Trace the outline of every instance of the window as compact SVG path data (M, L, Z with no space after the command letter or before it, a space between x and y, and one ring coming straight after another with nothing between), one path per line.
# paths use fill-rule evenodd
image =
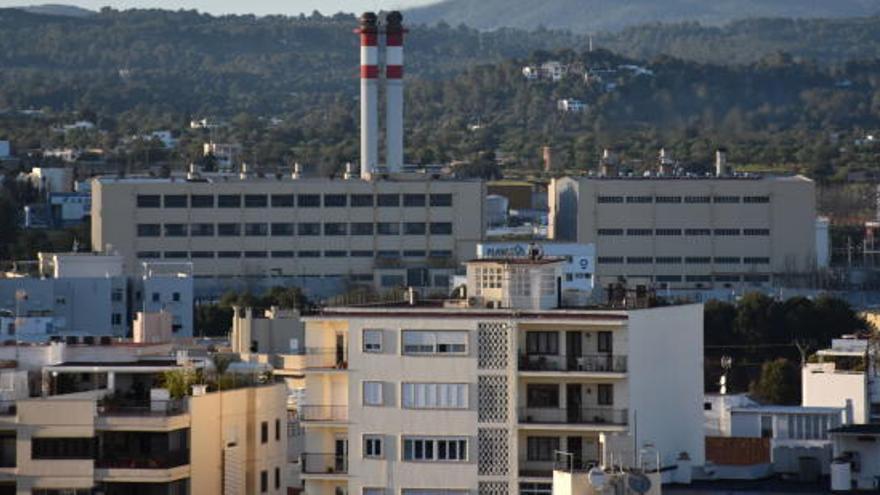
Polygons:
M324 207L346 207L348 202L346 194L324 194Z
M741 262L741 258L737 257L715 257L714 262L717 264L740 264Z
M236 237L241 235L241 225L236 223L219 223L217 227L218 236L225 237Z
M267 258L269 254L265 251L245 251L244 253L244 257L247 258L253 259L258 258Z
M190 203L192 208L214 208L215 202L213 195L192 195L190 198Z
M381 222L377 224L377 231L378 235L400 235L400 224L398 223Z
M651 257L627 257L627 263L630 264L652 264L653 262L653 258Z
M742 259L744 264L770 264L770 257L746 257Z
M598 196L597 203L601 204L620 203L624 203L624 198L621 196Z
M558 342L559 336L558 332L545 332L531 331L526 334L527 353L537 355L559 355Z
M268 443L269 435L269 426L267 421L263 421L262 423L261 421L261 443L264 444Z
M715 229L714 231L714 235L719 236L736 236L740 235L740 230L738 229Z
M363 435L364 443L363 458L371 458L378 459L383 458L383 438L378 435Z
M352 250L349 255L354 258L373 258L376 254L370 250Z
M428 255L432 258L451 258L452 256L452 251L450 250L431 250Z
M268 491L268 473L265 469L260 472L260 487L261 493L267 493Z
M657 196L654 201L659 204L678 204L682 202L682 198L679 196Z
M598 384L597 389L597 403L600 405L613 405L614 402L613 385L609 384Z
M559 407L560 401L559 385L555 384L528 384L526 391L527 407L532 408L555 408Z
M297 205L300 207L312 207L310 208L320 207L321 203L321 196L317 194L302 194L297 197Z
M684 278L688 282L711 282L712 278L708 275L689 275Z
M414 258L425 258L427 254L425 250L404 250L403 253L403 257Z
M598 256L598 263L601 264L620 264L624 263L624 258L622 257L604 257L600 256L599 258Z
M281 194L279 195L271 195L271 203L272 207L281 208L286 208L293 207L295 203L293 194Z
M383 287L401 287L405 285L405 277L402 275L382 275L380 278L380 285Z
M685 229L685 235L690 236L710 236L712 232L711 229Z
M715 282L739 282L740 280L740 276L736 275L719 275L714 277Z
M177 302L178 302L181 300L181 296L179 292L173 292L172 295L172 301Z
M140 208L160 208L160 195L137 195L137 206Z
M347 235L347 223L324 223L324 235L329 236L342 236Z
M560 449L559 437L527 437L527 460L532 461L553 461L555 453Z
M613 336L612 332L603 331L597 333L597 351L601 353L611 353L613 348Z
M268 207L268 195L245 195L244 199L244 203L245 207L250 208L264 208Z
M281 420L276 418L275 423L275 440L280 442L281 438Z
M756 204L762 204L770 202L770 196L747 196L743 198L743 203Z
M383 406L383 383L376 381L363 381L363 405L368 406Z
M653 235L653 229L627 229L627 235L632 236L649 236Z
M671 229L668 228L664 229L657 229L656 231L656 235L659 236L678 236L682 234L682 230L680 229Z
M321 232L321 223L310 223L301 223L297 224L297 232L299 236L319 236Z
M198 223L190 225L190 235L194 237L210 237L214 236L215 230L214 224L210 223Z
M113 313L111 316L111 325L117 326L122 324L122 315L119 313Z
M188 224L164 224L164 233L165 237L186 237L188 234Z
M468 456L467 439L463 438L447 437L433 438L403 437L403 461L432 461L463 462L467 461Z
M246 223L245 226L245 235L248 236L262 237L268 235L269 227L267 223Z
M711 203L711 197L707 196L685 196L684 201L686 203L692 204L696 204Z
M430 233L433 235L451 235L453 230L452 223L446 222L431 222L430 225Z
M326 250L328 251L324 251L324 257L331 258L343 258L348 256L348 252L344 250Z
M374 203L374 198L372 194L353 194L350 199L351 207L373 207Z
M241 252L237 251L221 251L217 253L218 258L230 259L235 258L241 258Z
M161 257L161 253L156 251L137 251L136 255L138 259L155 259Z
M383 332L381 329L365 329L363 332L363 352L378 353L382 352Z
M661 275L656 277L656 281L659 282L681 282L682 278L681 276L675 275Z
M277 467L274 469L275 487L276 491L277 490L281 488L281 476L280 469L281 468Z
M293 236L295 231L295 225L292 223L271 223L271 236Z
M686 257L685 259L685 263L690 264L707 264L711 263L711 257Z
M161 228L159 224L137 224L137 233L138 237L159 237L161 233Z
M404 207L424 207L426 204L426 198L424 194L404 194L403 201Z
M298 252L298 257L301 258L320 258L321 256L321 251L313 250L304 250Z
M187 208L188 204L188 197L185 195L165 195L163 199L165 208Z
M295 256L295 252L293 251L272 251L271 253L271 257L274 258L294 258Z
M350 223L350 234L353 236L372 236L374 232L374 226L372 223L362 222L356 223Z
M196 258L201 259L214 258L216 254L212 251L194 251L192 252L191 253L191 258Z
M770 236L770 229L743 229L743 235L750 236Z
M111 300L115 302L121 302L123 298L123 290L121 289L113 289L112 293L111 294Z
M218 204L217 202L219 208L241 208L241 195L219 195L218 198Z
M461 355L467 353L467 338L468 336L466 331L441 331L419 330L404 330L402 335L403 349L403 354L456 354Z
M598 229L596 233L600 236L620 236L624 234L624 230L615 228L613 229Z
M552 483L519 482L519 495L552 495Z
M740 197L736 196L715 196L712 201L717 204L736 204L740 203Z
M761 438L773 438L773 417L768 415L761 415L760 418Z
M626 202L630 204L640 204L653 203L653 196L627 196Z
M169 259L184 259L188 258L188 253L185 251L166 251L164 254L164 258Z
M468 389L467 384L457 383L403 383L401 387L401 407L412 409L468 409Z
M770 282L770 276L768 275L752 274L748 274L743 276L744 281L749 282Z
M377 203L379 207L400 207L400 196L396 194L379 194L377 198Z
M404 222L404 235L426 235L426 224L422 222Z
M430 194L430 206L435 207L451 207L453 202L452 198L452 194Z
M657 257L656 259L656 263L659 264L681 264L682 262L682 258L680 257Z
M37 460L55 460L72 459L87 460L95 458L95 439L90 437L88 438L71 438L55 437L53 438L33 438L31 448L31 458Z

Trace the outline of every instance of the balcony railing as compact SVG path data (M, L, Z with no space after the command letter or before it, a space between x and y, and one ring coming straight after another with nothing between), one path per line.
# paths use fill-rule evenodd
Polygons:
M519 367L520 371L570 371L593 372L611 372L622 373L627 371L627 356L604 354L597 354L573 356L557 355L538 355L522 354L520 358Z
M187 449L156 454L148 454L135 456L127 453L103 452L95 462L95 467L102 469L154 469L156 470L169 469L190 464L190 451Z
M344 421L348 419L348 406L309 405L301 405L298 409L298 416L300 420L304 422L319 421Z
M600 407L593 407L589 408L522 408L519 412L519 419L521 423L530 424L570 424L593 425L626 425L628 421L628 411L624 409L619 409Z
M347 349L331 347L329 348L306 348L304 355L306 368L335 369L347 370L348 362Z
M98 410L99 414L103 416L113 417L117 416L140 417L167 417L180 415L186 413L186 406L184 400L165 400L153 401L145 400L141 401L133 400L106 400L99 403Z
M346 474L348 470L348 461L346 455L334 454L308 453L304 453L301 457L302 472L309 474Z

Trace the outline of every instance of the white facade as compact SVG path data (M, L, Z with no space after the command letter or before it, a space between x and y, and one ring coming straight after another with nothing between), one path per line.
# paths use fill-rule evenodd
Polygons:
M877 421L880 416L880 384L869 378L875 374L875 361L869 350L868 341L863 339L852 339L847 338L832 340L832 348L819 351L816 355L818 362L807 363L802 370L802 405L813 407L832 407L847 408L848 423L862 424Z
M816 249L817 267L820 269L825 269L829 267L831 258L830 219L827 217L817 217L816 222Z
M539 242L534 244L547 257L564 259L562 287L563 292L570 290L588 292L593 291L593 276L595 269L595 246L586 244L545 242ZM496 242L477 244L477 258L527 258L532 244L524 242Z
M867 425L852 425L839 428L832 432L834 461L831 466L831 481L832 489L838 492L853 490L877 490L880 486L880 429L876 423Z
M34 167L31 172L25 176L32 184L36 188L44 192L73 192L73 172L72 168L58 168Z

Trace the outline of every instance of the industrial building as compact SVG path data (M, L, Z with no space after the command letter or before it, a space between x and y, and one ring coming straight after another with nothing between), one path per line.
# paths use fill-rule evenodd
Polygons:
M817 235L815 185L812 180L801 176L760 176L734 173L728 166L723 151L717 155L717 173L710 176L677 174L666 171L639 176L619 175L613 163L605 163L601 175L555 179L551 184L549 237L556 241L596 245L596 285L604 287L624 280L628 285L675 289L723 289L763 286L813 273L817 270Z

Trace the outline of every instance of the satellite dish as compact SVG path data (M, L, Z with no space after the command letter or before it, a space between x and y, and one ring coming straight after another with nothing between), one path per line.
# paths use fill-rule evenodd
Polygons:
M597 490L601 491L605 484L606 480L606 476L603 470L597 467L593 467L595 468L590 469L587 475L590 485Z
M627 476L627 483L631 491L632 491L638 494L643 494L648 492L651 488L651 482L648 477L641 473L632 473Z

